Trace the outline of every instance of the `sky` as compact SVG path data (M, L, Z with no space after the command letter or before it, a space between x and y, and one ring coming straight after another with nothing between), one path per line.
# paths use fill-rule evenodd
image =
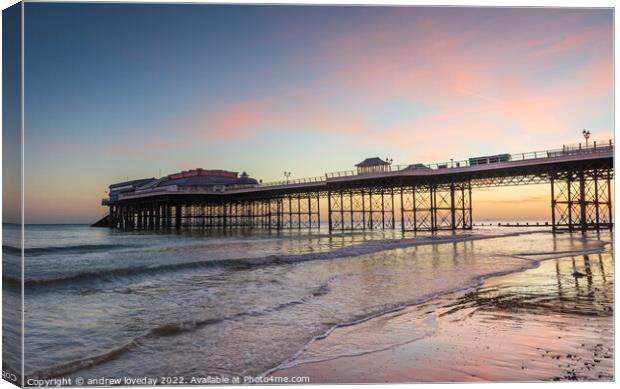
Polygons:
M581 129L588 128L594 141L613 138L613 14L611 9L348 7L109 4L25 4L25 206L27 223L93 222L107 211L100 203L109 184L130 179L158 176L196 167L245 171L264 182L284 179L283 171L293 172L291 178L319 176L327 172L353 169L353 165L368 157L392 158L395 164L426 163L465 159L472 156L544 150L582 141ZM475 218L488 219L504 217L507 206L528 203L527 218L550 219L548 186L511 188L473 198Z
M13 6L3 10L2 21L2 34L3 38L2 51L2 70L3 74L2 85L2 199L3 221L16 222L20 221L21 197L20 193L21 181L21 149L20 145L21 133L21 107L20 102L21 72L20 59L21 47L20 43L21 25L20 10L18 6Z

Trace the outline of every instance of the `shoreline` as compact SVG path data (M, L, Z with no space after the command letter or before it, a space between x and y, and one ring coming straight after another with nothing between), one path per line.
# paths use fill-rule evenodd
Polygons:
M501 277L535 267L551 255L581 255L602 250L609 239L607 235L585 238L581 235L551 235L542 231L512 231L496 236L500 231L486 231L486 235L470 234L450 234L446 236L415 236L403 242L381 236L369 240L355 239L322 242L326 253L336 250L338 261L294 260L326 255L323 250L307 250L317 241L275 240L266 245L260 241L239 247L237 241L215 240L207 245L200 239L189 239L181 246L170 240L156 244L157 263L176 266L170 255L172 247L176 257L189 261L202 256L214 245L237 251L233 257L252 256L256 253L272 258L277 266L233 268L222 271L195 271L193 267L178 273L163 273L163 281L154 290L148 286L152 279L150 271L131 275L129 286L123 277L100 278L101 284L83 285L67 294L62 294L72 283L34 295L30 302L36 307L52 296L67 298L68 306L82 312L84 298L120 313L132 313L154 298L173 314L161 316L162 311L144 312L148 321L126 332L121 328L95 326L90 341L70 353L75 357L67 360L59 353L56 364L49 364L51 370L61 371L66 361L95 359L95 364L79 365L71 376L91 377L140 371L147 375L169 370L188 376L209 366L223 366L216 371L206 370L209 374L266 376L275 367L308 368L312 359L322 363L340 363L347 357L354 359L380 355L384 351L413 344L421 344L435 335L443 316L426 318L426 309L439 302L452 304L495 277ZM396 321L410 316L415 332L398 324L389 326L393 331L366 331L368 343L354 338L346 349L326 350L313 356L317 348L341 339L377 322ZM120 333L128 343L140 335L139 346L123 353L112 352L113 358L99 358L102 351L117 350L117 339L101 344L102 335ZM132 269L148 260L140 250L119 251L110 258ZM33 346L42 347L47 340L63 334L52 331L47 336L31 337ZM128 305L106 297L109 290L129 295ZM132 245L145 248L155 238L148 236L129 239ZM49 375L45 368L48 361L43 359L42 364L31 364L33 374ZM177 299L167 297L188 290L188 304L178 305ZM411 381L391 370L385 382ZM129 244L127 240L94 238L94 242ZM179 348L195 353L193 359L178 353ZM231 296L229 305L213 297ZM40 256L54 264L58 255ZM58 323L70 329L72 324L59 317ZM201 307L205 302L217 310L204 311ZM207 256L208 260L219 260L217 251ZM94 254L86 257L96 260L98 251L88 249ZM218 352L205 354L203 350L209 347ZM70 265L74 256L62 255ZM165 361L173 361L177 364L172 370ZM121 325L132 324L123 319L115 323ZM393 248L374 253L374 248ZM318 375L313 372L313 381L319 381ZM141 337L145 331L155 336ZM432 311L446 310L437 305ZM290 359L294 353L298 358L290 363ZM208 295L203 294L206 287L211 289ZM65 244L63 248L72 248L76 245ZM248 285L240 292L239 285ZM233 334L235 342L228 342Z
M317 336L296 353L288 360L268 370L260 375L261 377L265 376L276 375L277 372L286 370L292 367L298 366L298 364L291 364L296 360L298 356L311 347L313 343L326 339L335 331L364 324L369 321L392 315L399 315L401 312L431 303L435 300L451 296L462 294L475 289L483 285L486 280L496 277L500 277L533 269L539 266L541 261L532 261L535 267L521 268L514 270L503 271L482 276L473 284L446 291L436 295L425 297L414 303L405 305L386 311L372 315L350 322L338 324L331 328L323 334ZM330 360L337 359L338 357L328 359ZM375 350L379 352L384 350Z
M428 382L598 380L613 380L613 262L612 253L603 249L599 254L590 252L569 257L538 259L533 267L503 274L484 277L477 285L464 291L450 292L423 302L367 319L361 322L333 329L325 336L313 340L292 359L264 373L275 376L309 376L312 383L363 383L384 382L395 383ZM585 277L591 295L593 289L604 297L592 302L598 309L584 315L577 309L565 309L555 312L553 308L540 302L528 302L532 297L525 293L519 297L517 291L530 288L541 289L535 299L556 302L566 300L562 293L549 290L549 285L555 281L558 285L574 277L577 287L564 293L572 294L573 302L581 304L579 280ZM428 336L411 339L413 329L397 325L402 319L413 322L432 315L438 324ZM396 339L402 340L381 348L374 348L367 339L381 338L386 331L394 331L395 327L398 332ZM602 269L612 269L610 274L600 271L592 271L589 257L596 257ZM338 344L352 345L364 351L354 353L338 352ZM486 294L493 297L475 299L480 306L472 309L472 297ZM590 342L590 333L598 333L603 337L597 342ZM574 258L582 258L585 262L578 271ZM371 374L380 365L381 375ZM508 306L505 301L508 295L512 298ZM540 338L539 333L553 334ZM465 330L455 324L463 322ZM519 315L512 313L517 308Z

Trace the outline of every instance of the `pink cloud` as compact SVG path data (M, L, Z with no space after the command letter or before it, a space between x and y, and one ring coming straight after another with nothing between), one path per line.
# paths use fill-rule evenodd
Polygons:
M260 133L277 133L301 131L351 135L354 142L397 148L415 148L422 151L416 156L432 159L449 151L457 154L468 140L477 139L481 142L503 144L509 135L515 146L530 147L533 139L543 134L563 135L588 118L609 111L612 97L611 30L607 24L580 29L576 27L584 14L578 12L554 13L552 18L545 12L535 13L539 23L529 23L527 28L519 29L515 27L524 18L515 14L503 13L489 20L473 17L447 18L454 26L421 16L412 21L396 12L346 33L326 37L292 62L297 66L321 69L320 77L303 87L279 85L272 90L261 91L262 96L228 104L195 116L187 123L193 134L213 140L221 140L256 137ZM377 127L372 107L394 99L406 102L414 108L418 106L431 107L431 112L408 122ZM347 101L363 102L359 109L343 108ZM555 68L573 66L563 74ZM511 33L503 33L505 26L513 29ZM489 32L496 32L497 37L488 37ZM441 140L441 151L434 147Z
M222 111L218 112L209 119L205 124L210 137L215 139L232 138L240 137L249 135L264 124L263 110L266 106L265 101L246 101L241 103L225 107Z

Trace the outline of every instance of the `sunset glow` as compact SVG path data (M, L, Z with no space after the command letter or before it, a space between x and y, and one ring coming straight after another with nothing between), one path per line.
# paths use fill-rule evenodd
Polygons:
M139 5L101 4L26 4L26 8L25 130L26 176L26 223L92 222L106 210L99 204L109 183L162 175L193 167L245 171L264 182L283 179L282 171L292 171L292 178L320 176L330 171L348 170L366 157L391 157L396 164L461 160L471 156L543 150L583 141L579 132L586 127L597 140L613 139L613 13L612 9L453 8L395 7L336 7ZM474 192L475 219L507 218L506 209L513 209L513 218L546 220L550 214L547 185L505 190L491 201L481 191Z

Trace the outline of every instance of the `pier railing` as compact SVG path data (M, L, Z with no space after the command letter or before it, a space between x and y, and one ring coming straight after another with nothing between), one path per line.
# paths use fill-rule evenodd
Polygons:
M297 179L277 181L259 184L258 186L263 187L275 186L292 185L296 185L314 183L321 182L326 180L326 176L319 176L315 177L303 178Z
M321 199L327 198L328 229L330 233L360 230L395 229L398 219L402 231L470 230L473 226L472 187L537 184L548 181L551 191L551 226L553 230L582 231L612 227L613 140L585 144L565 145L560 149L511 154L499 154L430 164L390 165L381 164L375 171L349 171L328 173L322 176L248 185L172 185L160 187L148 184L113 196L102 204L110 206L110 216L101 218L95 225L106 225L123 229L219 228L308 229L321 228Z
M502 164L519 161L552 158L570 155L608 151L614 147L613 139L605 141L594 141L587 144L578 143L578 144L565 145L561 148L548 150L510 154L506 160L499 160L495 162L488 162L484 163L485 166ZM476 157L463 160L453 160L428 164L420 163L411 164L391 165L383 172L373 172L373 174L390 173L409 170L413 171L418 170L433 170L459 168L474 166L480 166L480 164L471 164L471 161L477 159ZM330 179L357 176L362 176L368 173L360 173L356 170L348 170L344 171L330 172L322 176L279 181L263 183L258 185L259 187L282 186L295 185L320 182Z
M481 158L490 158L482 163L475 161L481 159L477 157L463 160L451 160L447 162L442 162L426 164L420 163L401 165L390 165L383 171L367 173L360 173L356 170L329 172L322 176L276 181L251 185L238 185L208 189L201 187L181 186L173 185L152 189L138 190L134 193L119 195L119 199L130 198L146 194L173 192L184 192L207 193L225 192L233 190L272 187L288 187L325 182L330 179L363 176L368 174L377 175L387 175L407 171L432 171L453 169L457 168L461 169L473 166L495 166L512 162L519 161L554 158L578 154L603 152L612 150L614 146L613 140L590 142L586 145L581 143L577 144L565 145L560 149L556 149L522 153L497 155ZM108 199L102 199L102 205L106 206L110 204ZM492 156L497 160L491 161Z

